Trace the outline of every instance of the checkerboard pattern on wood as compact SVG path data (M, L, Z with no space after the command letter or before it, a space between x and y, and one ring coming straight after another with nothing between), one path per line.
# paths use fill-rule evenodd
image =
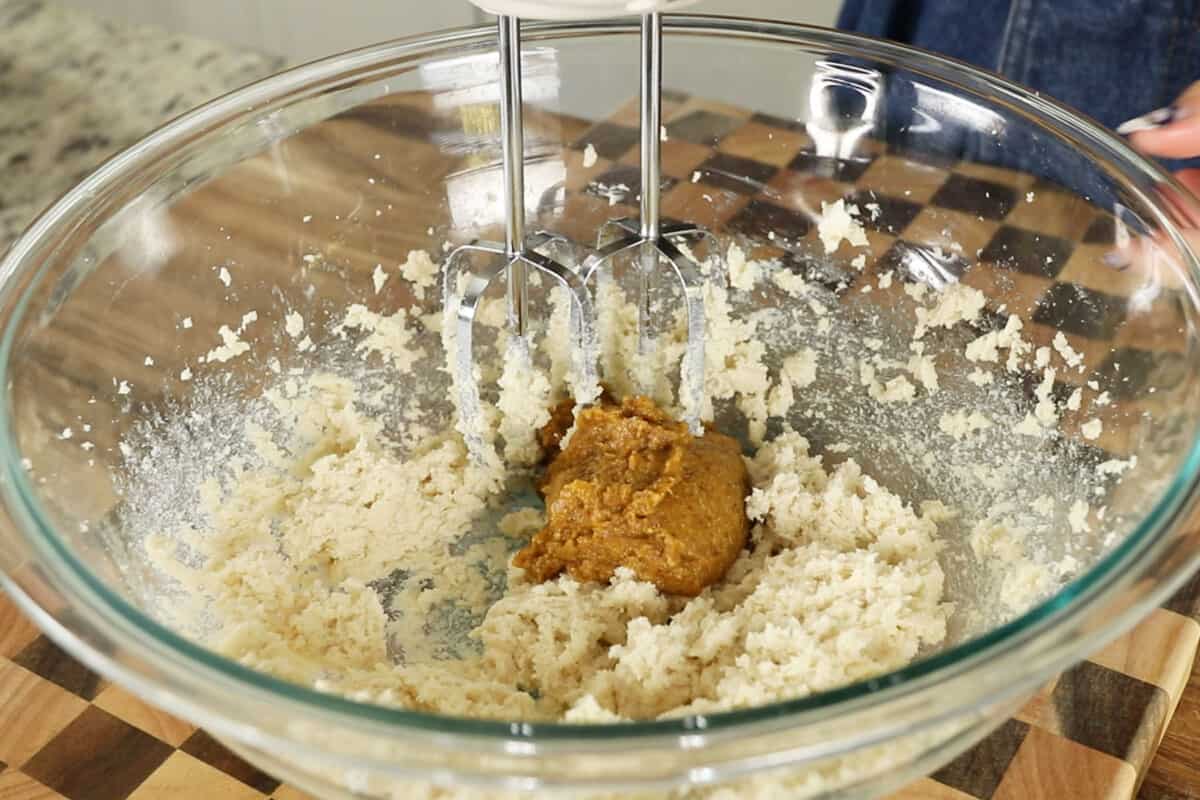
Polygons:
M669 92L664 95L667 139L663 144L663 214L769 241L759 252L797 270L808 269L802 254L816 236L812 219L821 202L843 198L879 209L868 221L871 262L863 272L839 275L831 282L844 292L888 269L907 280L930 280L929 267L986 290L1002 274L1008 309L1032 322L1026 332L1039 345L1061 330L1115 396L1138 400L1147 387L1170 388L1180 357L1171 344L1172 319L1163 319L1161 329L1123 325L1128 309L1126 276L1083 268L1110 249L1115 224L1110 215L1030 175L862 142L852 158L819 157L802 123ZM6 599L0 598L0 800L123 800L127 798L303 798L303 794L248 765L208 735L95 676L38 632ZM1047 685L1021 712L956 761L898 794L897 799L1132 798L1187 682L1200 633L1200 582L1195 581L1128 634ZM633 212L639 187L635 102L597 124L554 115L555 130L573 132L563 204L568 211L579 194L610 198L613 215ZM392 108L360 108L343 116L352 123L386 129L391 136L427 143L463 121L446 119L418 94ZM569 213L562 216L563 233L587 239L595 221L574 221ZM1062 401L1081 377L1067 371L1054 395ZM1113 454L1123 453L1122 441L1103 437L1096 445ZM600 159L582 167L582 152L590 144ZM945 230L951 229L962 251L952 254ZM527 116L535 131L545 113ZM971 270L978 261L1004 269Z
M216 798L300 800L306 796L243 761L202 730L153 707L118 686L97 677L49 641L0 594L0 800L117 800L134 799L209 800ZM1126 635L1046 686L1011 720L954 762L897 794L895 799L941 798L1089 800L1132 797L1185 686L1200 635L1194 587Z

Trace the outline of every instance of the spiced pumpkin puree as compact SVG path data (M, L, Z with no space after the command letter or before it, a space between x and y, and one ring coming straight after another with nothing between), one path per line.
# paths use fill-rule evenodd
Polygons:
M547 524L513 560L535 581L545 581L565 571L579 581L608 582L617 567L629 567L640 580L652 582L664 593L693 596L722 578L746 543L749 525L744 506L751 482L737 441L710 429L698 438L645 397L631 397L618 404L607 401L579 412L576 428L564 450L556 450L571 419L570 406L556 409L539 437L551 457L540 487L546 503Z

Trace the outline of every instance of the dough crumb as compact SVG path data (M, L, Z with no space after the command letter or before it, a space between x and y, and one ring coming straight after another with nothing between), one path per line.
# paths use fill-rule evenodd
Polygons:
M1080 431L1086 440L1093 440L1097 438L1102 434L1103 424L1100 419L1092 419L1080 427Z
M1083 356L1071 347L1066 337L1062 331L1058 331L1053 338L1052 343L1055 350L1060 356L1069 368L1075 368L1080 367L1083 363Z
M960 515L958 511L949 507L943 502L939 500L927 500L920 503L920 514L922 518L937 523L948 521L958 518Z
M1034 416L1043 427L1050 428L1056 425L1058 421L1058 412L1052 396L1056 374L1056 369L1048 367L1044 370L1042 381L1035 390L1034 394L1037 401L1034 411Z
M398 370L405 371L410 370L421 355L420 351L412 347L413 332L408 326L408 314L404 308L391 315L383 315L371 311L363 304L350 304L343 319L334 329L335 334L345 335L347 330L358 330L366 335L356 346L357 351L368 353L377 353L392 363ZM307 337L301 344L302 350L306 341L312 346Z
M1026 414L1020 423L1013 427L1013 432L1022 435L1036 437L1041 437L1046 435L1046 431L1032 412Z
M1047 567L1032 558L1026 544L1030 537L1028 530L1010 519L991 516L974 526L969 538L969 543L976 557L1003 565L996 573L1001 576L997 590L999 601L1012 613L1018 613L1028 608L1031 603L1051 590L1053 586L1053 575Z
M915 386L904 375L899 375L881 383L876 377L876 371L874 366L866 362L860 362L860 383L867 388L870 397L880 403L908 403L914 399L916 392Z
M619 722L626 719L612 712L602 706L592 694L586 694L567 709L563 716L563 722L575 724L598 724Z
M982 387L993 383L993 377L991 373L976 367L967 376L968 381L977 386Z
M285 331L287 335L293 338L300 337L304 329L304 319L298 312L290 311L285 316Z
M990 331L969 342L964 352L965 357L970 361L995 363L999 361L999 355L1002 350L1008 350L1008 357L1006 361L1006 369L1011 372L1017 372L1021 367L1021 360L1033 346L1021 337L1020 332L1023 328L1023 322L1019 316L1013 315L1008 318L1003 329L996 331Z
M582 164L583 168L591 168L598 162L598 154L593 144L589 142L586 145L583 153Z
M411 284L418 299L424 300L426 296L426 291L435 285L439 269L438 265L425 250L412 250L408 254L405 262L400 265L400 275Z
M205 358L205 362L226 362L250 350L250 345L239 338L238 334L226 325L221 325L218 331L222 344L208 352Z
M500 414L499 435L503 438L505 459L514 465L531 465L537 463L543 454L536 434L551 418L550 405L551 385L546 376L533 365L527 341L511 336L505 349L504 362L499 383L500 393L497 405Z
M858 209L853 205L847 205L843 198L831 203L822 202L822 215L818 222L818 234L826 254L832 254L837 251L844 240L854 247L866 246L868 242L863 226L855 219Z
M795 389L806 388L815 381L817 373L817 354L810 348L805 348L785 358L781 366L779 380L769 393L767 399L768 414L773 417L784 417L789 413L795 401Z
M543 511L537 508L527 507L510 512L502 517L497 526L499 531L509 538L516 540L525 540L531 537L545 526L545 516Z
M908 361L906 368L930 395L939 391L939 380L933 356L921 354L914 354Z
M1096 470L1097 474L1101 476L1106 476L1119 475L1136 466L1138 460L1136 455L1132 455L1128 460L1112 459L1108 460L1097 465Z
M917 321L913 335L914 340L921 340L928 330L934 328L949 328L959 322L976 320L986 304L986 298L980 290L956 282L942 290L937 296L936 302L932 308L917 307L916 312Z
M761 277L762 271L761 265L757 261L748 260L744 251L735 243L730 243L726 257L726 266L730 284L733 288L743 291L752 291Z
M817 372L817 354L810 348L805 348L784 359L782 367L782 374L797 388L804 388L810 385L815 381Z
M958 441L974 433L992 427L992 421L978 411L969 412L965 411L956 412L943 414L939 421L940 430Z
M809 293L810 287L802 276L784 267L772 270L771 279L780 289L793 298L801 298Z

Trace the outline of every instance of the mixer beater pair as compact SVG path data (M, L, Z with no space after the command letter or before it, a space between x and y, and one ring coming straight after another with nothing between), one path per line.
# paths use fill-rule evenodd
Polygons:
M473 353L473 327L483 296L492 282L502 277L507 288L507 363L520 368L532 368L529 323L529 270L548 277L570 297L574 398L579 405L593 402L599 397L597 325L591 291L596 282L610 276L617 257L632 256L636 265L639 357L648 357L654 347L651 292L655 279L664 273L682 289L687 334L680 369L679 397L685 421L694 433L700 433L699 416L704 385L705 321L701 267L679 243L685 239L709 238L709 253L716 253L709 232L694 224L663 222L660 213L661 148L662 14L654 11L641 19L640 149L640 216L610 220L600 230L596 249L580 261L575 245L557 234L526 231L520 41L520 21L516 16L502 15L498 17L498 51L500 71L500 132L503 162L505 241L497 242L477 241L454 249L447 260L444 275L447 324L451 326L452 373L459 406L459 428L476 460L489 458L477 368Z

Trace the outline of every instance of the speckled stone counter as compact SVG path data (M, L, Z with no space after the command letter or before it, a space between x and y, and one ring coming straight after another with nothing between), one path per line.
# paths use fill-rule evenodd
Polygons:
M113 153L131 144L158 125L207 100L278 70L284 64L281 58L242 51L221 44L170 34L160 29L105 21L78 9L47 0L0 0L0 251L4 250L40 211Z

